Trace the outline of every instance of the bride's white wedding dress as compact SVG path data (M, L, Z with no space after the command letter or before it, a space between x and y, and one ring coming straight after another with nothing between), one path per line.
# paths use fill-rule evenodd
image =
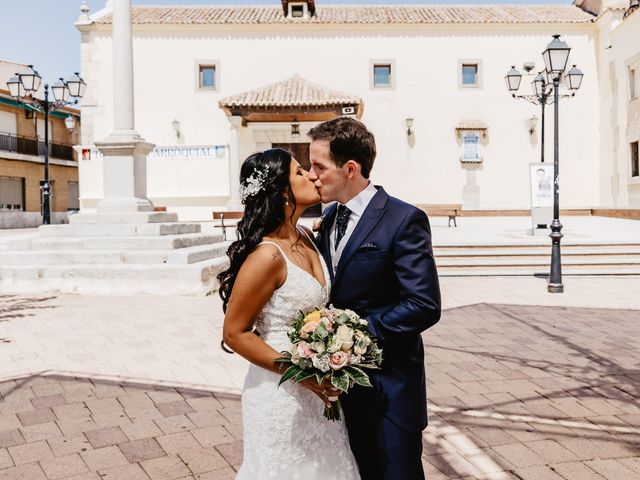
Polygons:
M278 388L279 375L252 364L245 380L242 397L242 408L244 435L244 460L235 480L291 479L310 480L360 480L356 463L349 446L347 430L344 421L330 421L323 417L324 405L315 394L301 386L286 382ZM272 242L262 242L274 244L280 251L286 261L287 275L285 283L275 292L263 309L256 322L255 326L262 339L278 351L288 350L290 345L287 331L296 315L328 302L330 288L328 271L323 258L319 255L327 285L323 288L317 279L291 261L278 245Z

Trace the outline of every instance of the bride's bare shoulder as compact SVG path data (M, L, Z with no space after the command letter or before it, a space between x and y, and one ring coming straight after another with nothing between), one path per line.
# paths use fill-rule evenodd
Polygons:
M278 278L286 276L286 263L279 248L275 245L270 243L264 243L257 246L248 256L240 268L239 277L251 277L252 282L259 282L266 278Z

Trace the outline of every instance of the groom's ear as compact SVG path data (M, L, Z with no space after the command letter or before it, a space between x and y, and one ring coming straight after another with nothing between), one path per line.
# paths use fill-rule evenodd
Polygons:
M359 163L354 160L349 160L344 164L344 168L345 166L347 171L347 175L349 178L353 178L356 176L361 173L361 167Z

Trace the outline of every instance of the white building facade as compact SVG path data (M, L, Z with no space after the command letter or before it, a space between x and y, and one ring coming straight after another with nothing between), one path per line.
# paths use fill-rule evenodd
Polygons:
M177 212L182 220L211 219L211 211L238 208L237 177L240 162L254 151L282 145L305 157L308 130L321 121L346 113L361 119L377 137L378 154L371 179L398 197L417 205L456 205L468 210L525 210L530 208L530 164L540 160L541 121L534 129L532 118L541 116L540 107L511 97L502 78L511 66L535 61L533 73L543 69L541 53L556 33L572 47L570 60L586 74L576 97L560 100L561 204L563 208L640 207L640 177L634 177L631 144L640 134L638 102L628 96L629 68L639 61L640 13L634 11L623 19L624 9L608 5L558 6L326 6L303 2L261 7L133 7L135 126L143 138L156 145L147 162L148 195L155 205ZM102 160L91 145L107 137L113 124L113 85L111 16L109 7L75 24L82 33L82 75L89 83L82 105L82 146L84 154L80 164L81 209L91 211L102 197ZM553 159L553 106L546 108L546 162ZM522 93L530 93L529 78L523 76Z

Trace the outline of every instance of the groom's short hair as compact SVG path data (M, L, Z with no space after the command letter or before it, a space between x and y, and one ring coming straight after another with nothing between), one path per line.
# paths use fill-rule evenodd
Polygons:
M308 134L312 140L328 140L330 145L330 151L333 161L341 168L348 160L353 160L360 164L362 174L365 178L369 178L371 170L373 166L376 155L376 150L375 139L373 135L366 127L363 123L350 117L338 117L338 118L321 123L310 130Z

